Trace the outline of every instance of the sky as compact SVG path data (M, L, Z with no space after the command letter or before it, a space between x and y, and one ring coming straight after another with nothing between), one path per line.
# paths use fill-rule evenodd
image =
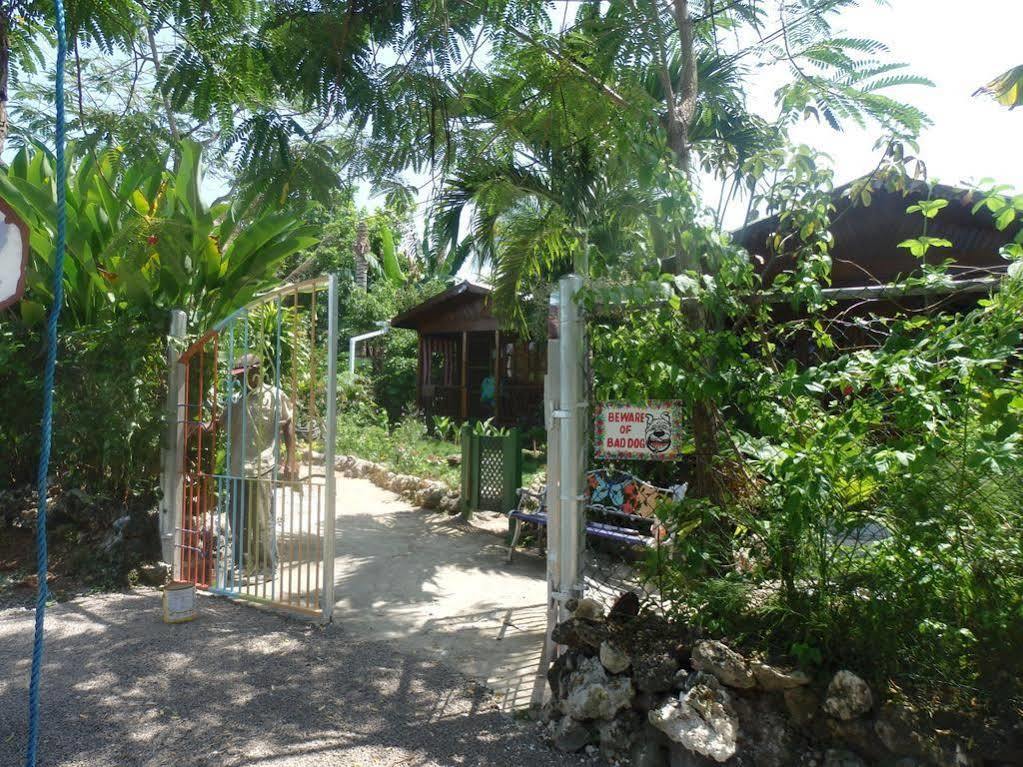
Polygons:
M909 64L910 71L933 80L934 88L910 87L892 90L892 94L924 110L934 123L921 133L919 157L926 163L930 179L952 184L991 178L1023 191L1023 109L1011 111L987 97L970 95L979 87L1011 67L1023 63L1023 49L1019 37L1023 24L1023 2L1012 0L893 0L888 8L866 0L862 6L842 14L842 25L850 36L872 37L890 46L890 59ZM826 126L806 123L791 131L794 141L811 145L831 156L838 184L868 173L877 164L880 154L872 148L879 135L876 130L848 130L840 134ZM770 113L773 85L764 83L751 89L751 105Z

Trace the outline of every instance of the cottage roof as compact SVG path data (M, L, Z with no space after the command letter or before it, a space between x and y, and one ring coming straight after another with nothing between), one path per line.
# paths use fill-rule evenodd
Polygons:
M907 193L886 190L879 183L871 186L871 204L867 207L849 196L853 182L835 189L832 195L836 211L832 214L832 283L835 288L889 284L920 269L920 261L898 243L922 235L923 217L905 212L907 207L928 197L928 186L922 183L912 185ZM938 260L953 259L952 274L958 278L975 278L1005 271L1006 263L999 255L1000 248L1012 240L1016 227L998 231L990 214L985 210L971 212L977 196L968 189L936 184L930 193L934 198L948 199L949 205L928 223L928 235L951 240L953 247L932 249L928 257ZM791 265L791 258L770 258L767 240L778 227L778 216L771 216L752 223L734 233L735 239L758 259L758 267L769 279Z
M391 326L416 330L421 333L494 331L500 327L498 321L491 312L491 289L486 286L468 281L463 281L394 317L391 321Z

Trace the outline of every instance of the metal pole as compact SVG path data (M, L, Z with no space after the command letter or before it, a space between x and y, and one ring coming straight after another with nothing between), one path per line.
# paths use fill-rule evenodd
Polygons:
M560 454L560 547L561 600L582 595L581 573L583 520L582 515L582 477L584 469L584 432L582 418L586 403L583 397L583 329L577 298L582 286L582 278L572 273L559 280L559 309L560 319L559 348L560 364L559 409L553 415L560 420L559 450Z
M166 434L162 457L161 483L163 494L159 524L162 560L173 564L175 532L180 525L182 489L183 430L184 381L179 362L181 347L186 335L187 317L182 310L172 310L166 350L167 361Z
M562 608L556 595L563 593L560 563L560 465L560 435L561 419L554 417L554 413L559 411L560 383L560 341L551 338L548 342L547 352L548 364L544 382L545 400L545 421L547 432L548 450L546 500L548 517L547 534L547 561L548 605L551 613L548 617L548 639L555 623L560 621Z
M328 360L326 402L326 430L325 455L326 494L323 547L324 573L322 613L325 622L331 621L334 604L334 579L336 494L335 451L336 427L337 381L338 303L336 275L330 275L328 285Z

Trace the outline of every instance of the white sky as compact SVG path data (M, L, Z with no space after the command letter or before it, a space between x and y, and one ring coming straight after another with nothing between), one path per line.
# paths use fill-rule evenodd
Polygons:
M893 94L923 109L934 123L921 134L919 157L926 162L930 179L952 184L989 177L1023 190L1023 108L1011 112L987 97L971 97L975 89L1013 66L1023 63L1023 49L1019 37L1023 22L1023 2L1016 0L894 0L888 8L865 0L863 5L842 15L842 25L850 36L875 38L891 47L891 59L909 64L910 71L933 80L934 88L910 87L892 90ZM854 129L839 134L825 125L805 124L793 130L793 139L830 154L839 184L870 172L880 157L873 147L879 133ZM751 92L751 105L771 115L773 87L754 87ZM730 216L737 214L741 220L742 211L730 211Z

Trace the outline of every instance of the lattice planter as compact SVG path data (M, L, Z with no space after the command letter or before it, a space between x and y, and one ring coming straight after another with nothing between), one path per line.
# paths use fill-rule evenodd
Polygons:
M463 426L461 433L462 459L461 464L461 510L464 517L477 510L486 510L506 513L516 506L517 490L522 484L523 464L520 432L516 429L510 429L506 436L475 434L470 426Z

